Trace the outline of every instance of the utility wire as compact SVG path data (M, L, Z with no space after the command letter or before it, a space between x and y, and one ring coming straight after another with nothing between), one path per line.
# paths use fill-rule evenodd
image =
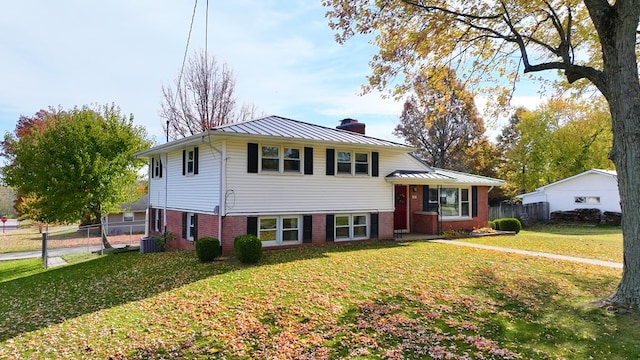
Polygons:
M183 75L184 70L187 57L190 40L196 13L197 5L198 1L195 0L193 11L187 39L183 57L183 59L178 81L176 93L176 97L173 98L172 108L175 108L175 104L177 97L180 93L181 80ZM169 125L167 125L167 134L169 130ZM207 8L208 6L208 0L207 1Z

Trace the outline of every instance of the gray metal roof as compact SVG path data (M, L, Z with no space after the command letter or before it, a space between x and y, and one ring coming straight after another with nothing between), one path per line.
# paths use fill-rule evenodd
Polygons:
M455 178L438 173L434 171L427 171L405 170L397 170L384 177L387 179L418 180L439 180L450 181L455 180Z
M372 146L379 146L392 147L406 149L412 149L406 145L372 137L350 131L313 124L273 115L244 122L225 125L211 129L211 133L215 134L216 132L228 134L249 135L278 137L317 141L343 143L356 144Z
M439 184L444 185L448 184L469 185L494 186L500 186L506 183L502 180L460 172L428 167L425 171L407 170L397 170L387 175L385 179L390 182L402 183L427 184Z
M416 184L461 185L499 186L505 185L505 181L498 179L477 175L450 170L443 169L430 166L416 155L412 153L408 155L415 159L425 170L397 170L389 174L384 178L391 183L404 183L402 184L412 183Z

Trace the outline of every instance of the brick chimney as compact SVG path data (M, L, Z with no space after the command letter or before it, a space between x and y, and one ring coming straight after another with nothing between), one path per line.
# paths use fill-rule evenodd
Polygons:
M357 119L348 118L344 118L346 119L341 120L340 125L337 126L338 129L346 130L349 131L362 134L364 135L365 133L365 124L363 123L359 123Z

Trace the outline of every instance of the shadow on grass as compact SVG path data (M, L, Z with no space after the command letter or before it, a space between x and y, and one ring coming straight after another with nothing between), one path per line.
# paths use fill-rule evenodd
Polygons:
M109 255L92 260L51 269L0 283L0 334L0 342L28 332L62 322L68 319L150 297L210 277L253 266L258 266L325 257L328 253L378 249L399 246L397 243L389 241L372 242L308 247L275 251L267 251L262 261L256 265L243 265L233 258L225 259L203 264L198 261L194 252L173 252L142 254L132 252ZM10 274L14 277L29 270L20 265L15 269L6 269L3 276Z
M640 344L637 340L640 335L640 326L626 326L635 320L637 314L617 315L578 299L593 299L601 296L601 289L609 287L618 280L604 276L598 279L567 273L561 270L553 271L553 275L563 278L566 282L555 281L551 278L537 277L532 274L511 275L507 277L488 268L477 268L472 276L475 280L474 290L486 295L491 306L479 314L484 332L495 334L494 339L503 344L509 344L526 358L544 358L548 357L577 358L617 358L621 359L634 358L640 353ZM574 297L577 291L579 298Z
M565 235L605 235L622 234L621 226L603 225L585 225L577 224L573 225L565 224L538 224L522 229L531 232Z
M328 343L338 357L363 356L406 358L468 358L471 353L473 358L508 359L594 358L601 359L635 359L640 353L640 322L636 314L618 315L609 313L602 309L578 303L568 290L561 288L567 284L549 279L537 279L534 275L522 274L512 277L496 272L490 268L469 269L471 283L459 289L432 289L428 296L412 293L410 289L405 293L385 293L349 308L338 321L338 331ZM583 295L597 297L596 290L608 286L611 279L602 278L599 284L578 275L567 275L568 279Z

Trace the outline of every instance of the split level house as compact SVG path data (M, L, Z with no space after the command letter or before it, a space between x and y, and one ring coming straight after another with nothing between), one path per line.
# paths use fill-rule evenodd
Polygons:
M203 133L163 144L137 153L138 157L149 159L149 236L157 236L166 231L175 235L168 245L174 248L193 249L195 240L202 237L215 237L221 240L223 253L233 253L233 240L237 235L256 234L265 248L369 239L391 239L401 233L437 234L443 230L483 228L488 222L488 192L491 187L503 185L501 180L429 167L411 155L413 147L364 135L365 125L353 119L344 119L338 128L331 128L277 116L269 116L254 120L217 127Z

